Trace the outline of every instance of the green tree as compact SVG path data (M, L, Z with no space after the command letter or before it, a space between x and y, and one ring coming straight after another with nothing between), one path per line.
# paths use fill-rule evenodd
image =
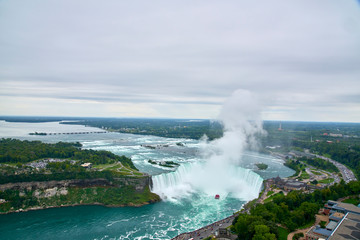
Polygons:
M252 239L255 240L276 240L276 235L271 233L270 232L270 228L268 226L264 225L256 225L255 228L255 233Z

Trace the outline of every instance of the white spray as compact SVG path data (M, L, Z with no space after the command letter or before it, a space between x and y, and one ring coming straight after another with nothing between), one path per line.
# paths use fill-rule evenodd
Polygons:
M154 178L154 187L153 191L166 198L175 198L187 196L195 192L200 192L212 196L218 193L221 197L225 197L230 193L235 197L248 200L256 197L261 186L262 180L257 174L247 169L242 169L239 165L243 151L247 148L254 148L256 145L256 135L263 133L260 115L260 109L256 99L249 91L243 90L237 90L232 95L224 104L219 116L218 120L222 122L224 127L224 134L222 138L209 142L204 141L202 148L202 156L205 162L198 163L181 166L176 172L162 175Z

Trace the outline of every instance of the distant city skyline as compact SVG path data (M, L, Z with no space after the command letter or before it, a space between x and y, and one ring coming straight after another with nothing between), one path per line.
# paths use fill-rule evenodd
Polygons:
M88 0L72 1L68 0L56 1L35 0L27 2L15 0L2 0L0 6L0 115L36 116L182 118L213 119L217 117L224 102L238 89L244 89L257 97L263 120L345 122L360 122L360 1L319 0L275 1L221 1L217 0L203 1L162 1L108 1Z

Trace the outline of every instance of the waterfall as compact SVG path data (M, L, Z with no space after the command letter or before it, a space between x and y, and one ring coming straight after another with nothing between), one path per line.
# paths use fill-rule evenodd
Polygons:
M215 194L219 194L223 197L227 197L229 195L244 200L250 200L257 197L262 185L263 180L259 175L248 169L237 166L228 166L226 165L221 168L210 168L203 162L199 162L195 163L183 163L176 171L155 176L152 177L153 181L153 186L152 191L158 194L163 200L173 200L188 197L192 194L196 193L201 194L205 194L211 196L215 196Z

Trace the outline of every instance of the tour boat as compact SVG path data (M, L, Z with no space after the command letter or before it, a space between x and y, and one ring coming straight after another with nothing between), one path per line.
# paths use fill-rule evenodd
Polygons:
M216 194L215 197L215 199L219 199L220 198L219 194Z

